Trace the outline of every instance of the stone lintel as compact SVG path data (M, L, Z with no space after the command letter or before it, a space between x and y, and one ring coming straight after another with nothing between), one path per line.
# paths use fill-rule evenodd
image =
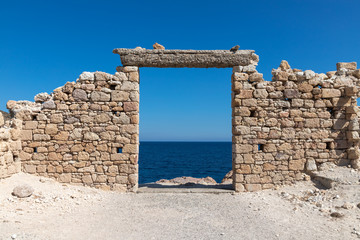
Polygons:
M228 68L236 66L244 66L252 64L254 62L258 62L258 57L253 50L239 50L234 53L228 50L160 50L156 49L152 50L142 49L127 49L119 48L113 50L113 53L121 55L120 56L123 66L151 67L164 68Z

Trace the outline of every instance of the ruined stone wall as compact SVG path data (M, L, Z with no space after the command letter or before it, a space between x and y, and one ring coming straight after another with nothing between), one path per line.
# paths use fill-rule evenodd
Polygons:
M359 136L358 109L356 102L360 77L360 70L356 70L356 63L338 63L336 72L330 72L326 74L317 74L310 70L304 71L290 68L287 62L283 61L279 68L273 71L273 81L264 81L262 74L258 73L255 68L234 67L232 78L233 134L233 176L235 191L251 191L270 188L277 184L288 183L303 179L303 171L315 171L318 165L325 162L334 162L338 164L358 164L358 144Z
M18 157L19 153L21 150L20 132L21 126L21 120L13 120L4 122L3 116L0 112L0 179L8 177L15 173L20 172L21 168L21 163Z
M19 155L24 172L53 178L63 183L76 183L106 189L125 191L136 191L138 180L138 172L139 124L139 73L137 67L120 67L115 75L99 72L92 73L88 72L82 73L76 82L68 82L62 87L56 89L50 95L45 93L36 95L34 103L22 101L18 102L9 101L8 106L15 118L23 120L21 137L22 145L22 150Z
M139 123L139 66L148 67L227 67L237 65L233 69L232 81L233 169L233 182L235 191L251 191L272 188L276 185L289 183L306 178L305 172L317 171L319 165L328 162L360 168L359 133L359 111L356 100L359 96L360 72L355 63L338 63L336 72L317 74L310 70L304 71L290 68L287 62L283 61L278 69L273 70L273 81L264 81L263 75L255 71L259 58L252 50L226 51L161 50L127 49L114 49L126 64L132 63L137 66L118 67L114 75L101 72L83 72L77 81L67 83L50 94L42 93L35 96L35 102L21 101L9 101L7 106L14 118L0 129L0 178L8 176L20 170L20 160L22 171L52 178L65 183L82 184L99 188L123 191L136 191L138 183ZM3 122L0 117L0 127Z

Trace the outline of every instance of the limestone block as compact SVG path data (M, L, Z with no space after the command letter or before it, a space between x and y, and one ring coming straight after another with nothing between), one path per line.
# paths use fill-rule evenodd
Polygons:
M242 105L248 107L256 107L257 105L257 100L255 99L243 99L242 101Z
M96 116L95 117L95 122L100 123L105 123L111 121L111 117L107 114L105 113L101 113L103 114L100 114Z
M49 135L56 135L58 133L58 129L56 124L47 124L45 128L45 133Z
M133 185L137 184L138 182L138 174L130 174L128 179L130 184Z
M305 127L313 128L317 128L320 127L320 120L316 118L314 119L306 119L305 122Z
M126 73L133 72L138 72L139 68L136 66L124 66L126 67L122 67L122 71Z
M267 93L266 89L256 89L253 94L255 98L264 98L264 99L268 97L268 91Z
M245 175L245 182L248 183L253 184L257 183L261 183L261 179L259 175L255 174L248 174L250 175Z
M119 81L127 81L128 79L125 73L123 72L117 72L116 71L115 76Z
M263 168L264 171L274 171L276 168L277 167L272 164L268 163L264 163Z
M292 107L302 107L304 104L304 100L302 99L292 99L291 103Z
M129 95L131 95L127 92L119 90L113 90L111 94L111 101L118 102L128 101L129 99Z
M95 76L94 73L88 72L84 72L79 76L79 80L82 81L90 80L91 81L95 80Z
M0 139L5 140L11 139L10 138L10 131L7 129L4 128L0 129Z
M136 144L126 144L123 148L123 153L138 153L138 145Z
M82 89L75 89L72 93L72 95L75 101L87 101L88 99L88 97L86 91L85 91Z
M92 141L96 141L99 140L99 136L96 134L92 132L88 132L84 134L84 140Z
M275 159L279 161L284 161L288 160L290 156L286 154L279 152L277 152L275 156Z
M235 81L247 81L249 79L249 75L245 73L235 72L234 74L233 72L232 79Z
M63 173L59 175L58 180L59 182L66 183L70 183L71 181L71 173Z
M47 141L51 139L51 137L49 135L45 134L35 134L33 135L34 141Z
M133 72L130 72L129 75L129 81L139 82L139 72L137 71Z
M125 81L125 83L124 81L120 89L122 90L129 91L139 90L139 84L136 82Z
M88 123L93 122L93 117L86 115L81 115L80 120L82 123Z
M110 101L110 94L109 94L102 92L97 91L93 91L91 94L91 100L94 102L106 102Z
M241 164L240 168L236 169L236 174L250 174L251 172L251 166L248 164Z
M358 147L353 147L347 150L348 158L352 160L359 159L360 159L360 151Z
M315 77L316 76L315 72L314 72L311 70L306 70L305 72L304 70L304 75L306 80L309 80Z
M63 115L61 114L53 114L52 116L51 114L50 121L52 123L62 123L63 121Z
M241 116L250 116L251 113L248 107L238 107L234 108L234 111L236 115Z
M306 170L309 171L317 171L317 167L316 162L314 159L311 158L307 160L306 165Z
M328 98L341 97L341 91L338 89L322 89L322 97L324 98Z
M105 175L97 175L96 180L93 182L98 183L106 183L107 181L107 176Z
M281 132L277 130L273 129L271 131L270 129L269 136L268 135L269 139L279 139L281 136Z
M279 68L283 71L290 70L291 68L289 64L286 60L282 60L280 65Z
M287 81L289 77L289 73L282 71L281 72L277 72L275 76L274 75L275 79L275 80L282 81Z
M300 84L299 83L298 88L300 92L309 93L315 88L306 82L304 82Z
M23 167L24 172L33 174L36 173L36 167L35 165L31 165L25 164Z
M233 152L236 153L248 153L252 152L252 148L253 146L249 144L233 144Z
M263 147L263 152L276 152L277 150L276 145L274 144L267 143L269 144L264 144Z
M60 132L56 135L54 137L55 140L62 141L67 141L69 137L69 133L66 131L62 131Z
M250 127L244 126L235 126L234 129L235 131L234 132L235 134L239 134L243 135L250 134Z
M264 81L263 76L263 74L259 73L254 73L250 75L249 80L251 82L259 82Z
M0 152L7 152L9 150L9 146L7 142L0 142Z
M274 91L276 92L271 92L269 93L269 97L274 99L279 98L283 98L283 92L281 91Z
M245 189L250 192L257 191L263 190L262 189L262 188L261 184L245 184Z
M305 160L290 160L289 163L289 170L294 171L300 171L304 170Z
M56 105L54 101L52 100L51 100L44 102L42 105L42 109L56 109Z
M340 62L336 64L337 68L337 71L340 71L341 67L342 68L350 70L356 70L357 68L357 63L355 62Z
M89 185L93 183L93 181L91 175L83 175L82 178L82 182L85 184Z
M240 90L238 95L236 96L239 98L243 99L248 98L252 98L253 96L253 90L247 90L243 89L241 90Z
M139 111L139 103L137 102L124 102L124 110L125 112L134 111Z
M22 148L21 141L14 141L10 142L10 147L13 152L16 151L20 151Z
M300 94L298 90L296 89L285 89L284 92L284 97L287 98L293 99L294 98L299 98L300 96Z
M271 118L267 119L267 121L265 122L265 126L271 127L276 126L277 126L278 122L279 121L275 118Z

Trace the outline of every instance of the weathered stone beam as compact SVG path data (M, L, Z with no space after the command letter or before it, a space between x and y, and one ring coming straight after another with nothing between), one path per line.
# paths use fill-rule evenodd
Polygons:
M117 48L113 50L113 53L120 55L121 61L124 66L153 67L162 68L182 68L186 67L191 68L227 68L235 66L245 66L253 63L254 62L258 62L258 57L253 50L239 50L234 53L227 50L165 50L127 49Z

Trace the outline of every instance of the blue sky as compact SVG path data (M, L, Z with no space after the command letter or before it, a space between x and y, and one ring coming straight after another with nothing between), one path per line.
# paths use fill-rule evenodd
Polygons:
M120 65L119 57L111 53L114 48L133 48L137 46L152 48L154 41L162 44L168 49L229 49L238 43L242 49L254 49L260 57L258 71L263 73L267 80L271 80L271 69L277 67L282 59L288 60L291 66L302 69L311 69L317 72L324 72L335 70L337 61L360 61L360 0L322 1L299 0L291 1L211 1L105 1L65 1L2 1L0 11L0 70L1 82L0 109L5 110L6 100L32 100L34 95L40 92L50 92L55 88L76 79L82 71L102 71L114 73L116 66ZM140 140L160 140L231 141L230 69L163 69L141 68Z

